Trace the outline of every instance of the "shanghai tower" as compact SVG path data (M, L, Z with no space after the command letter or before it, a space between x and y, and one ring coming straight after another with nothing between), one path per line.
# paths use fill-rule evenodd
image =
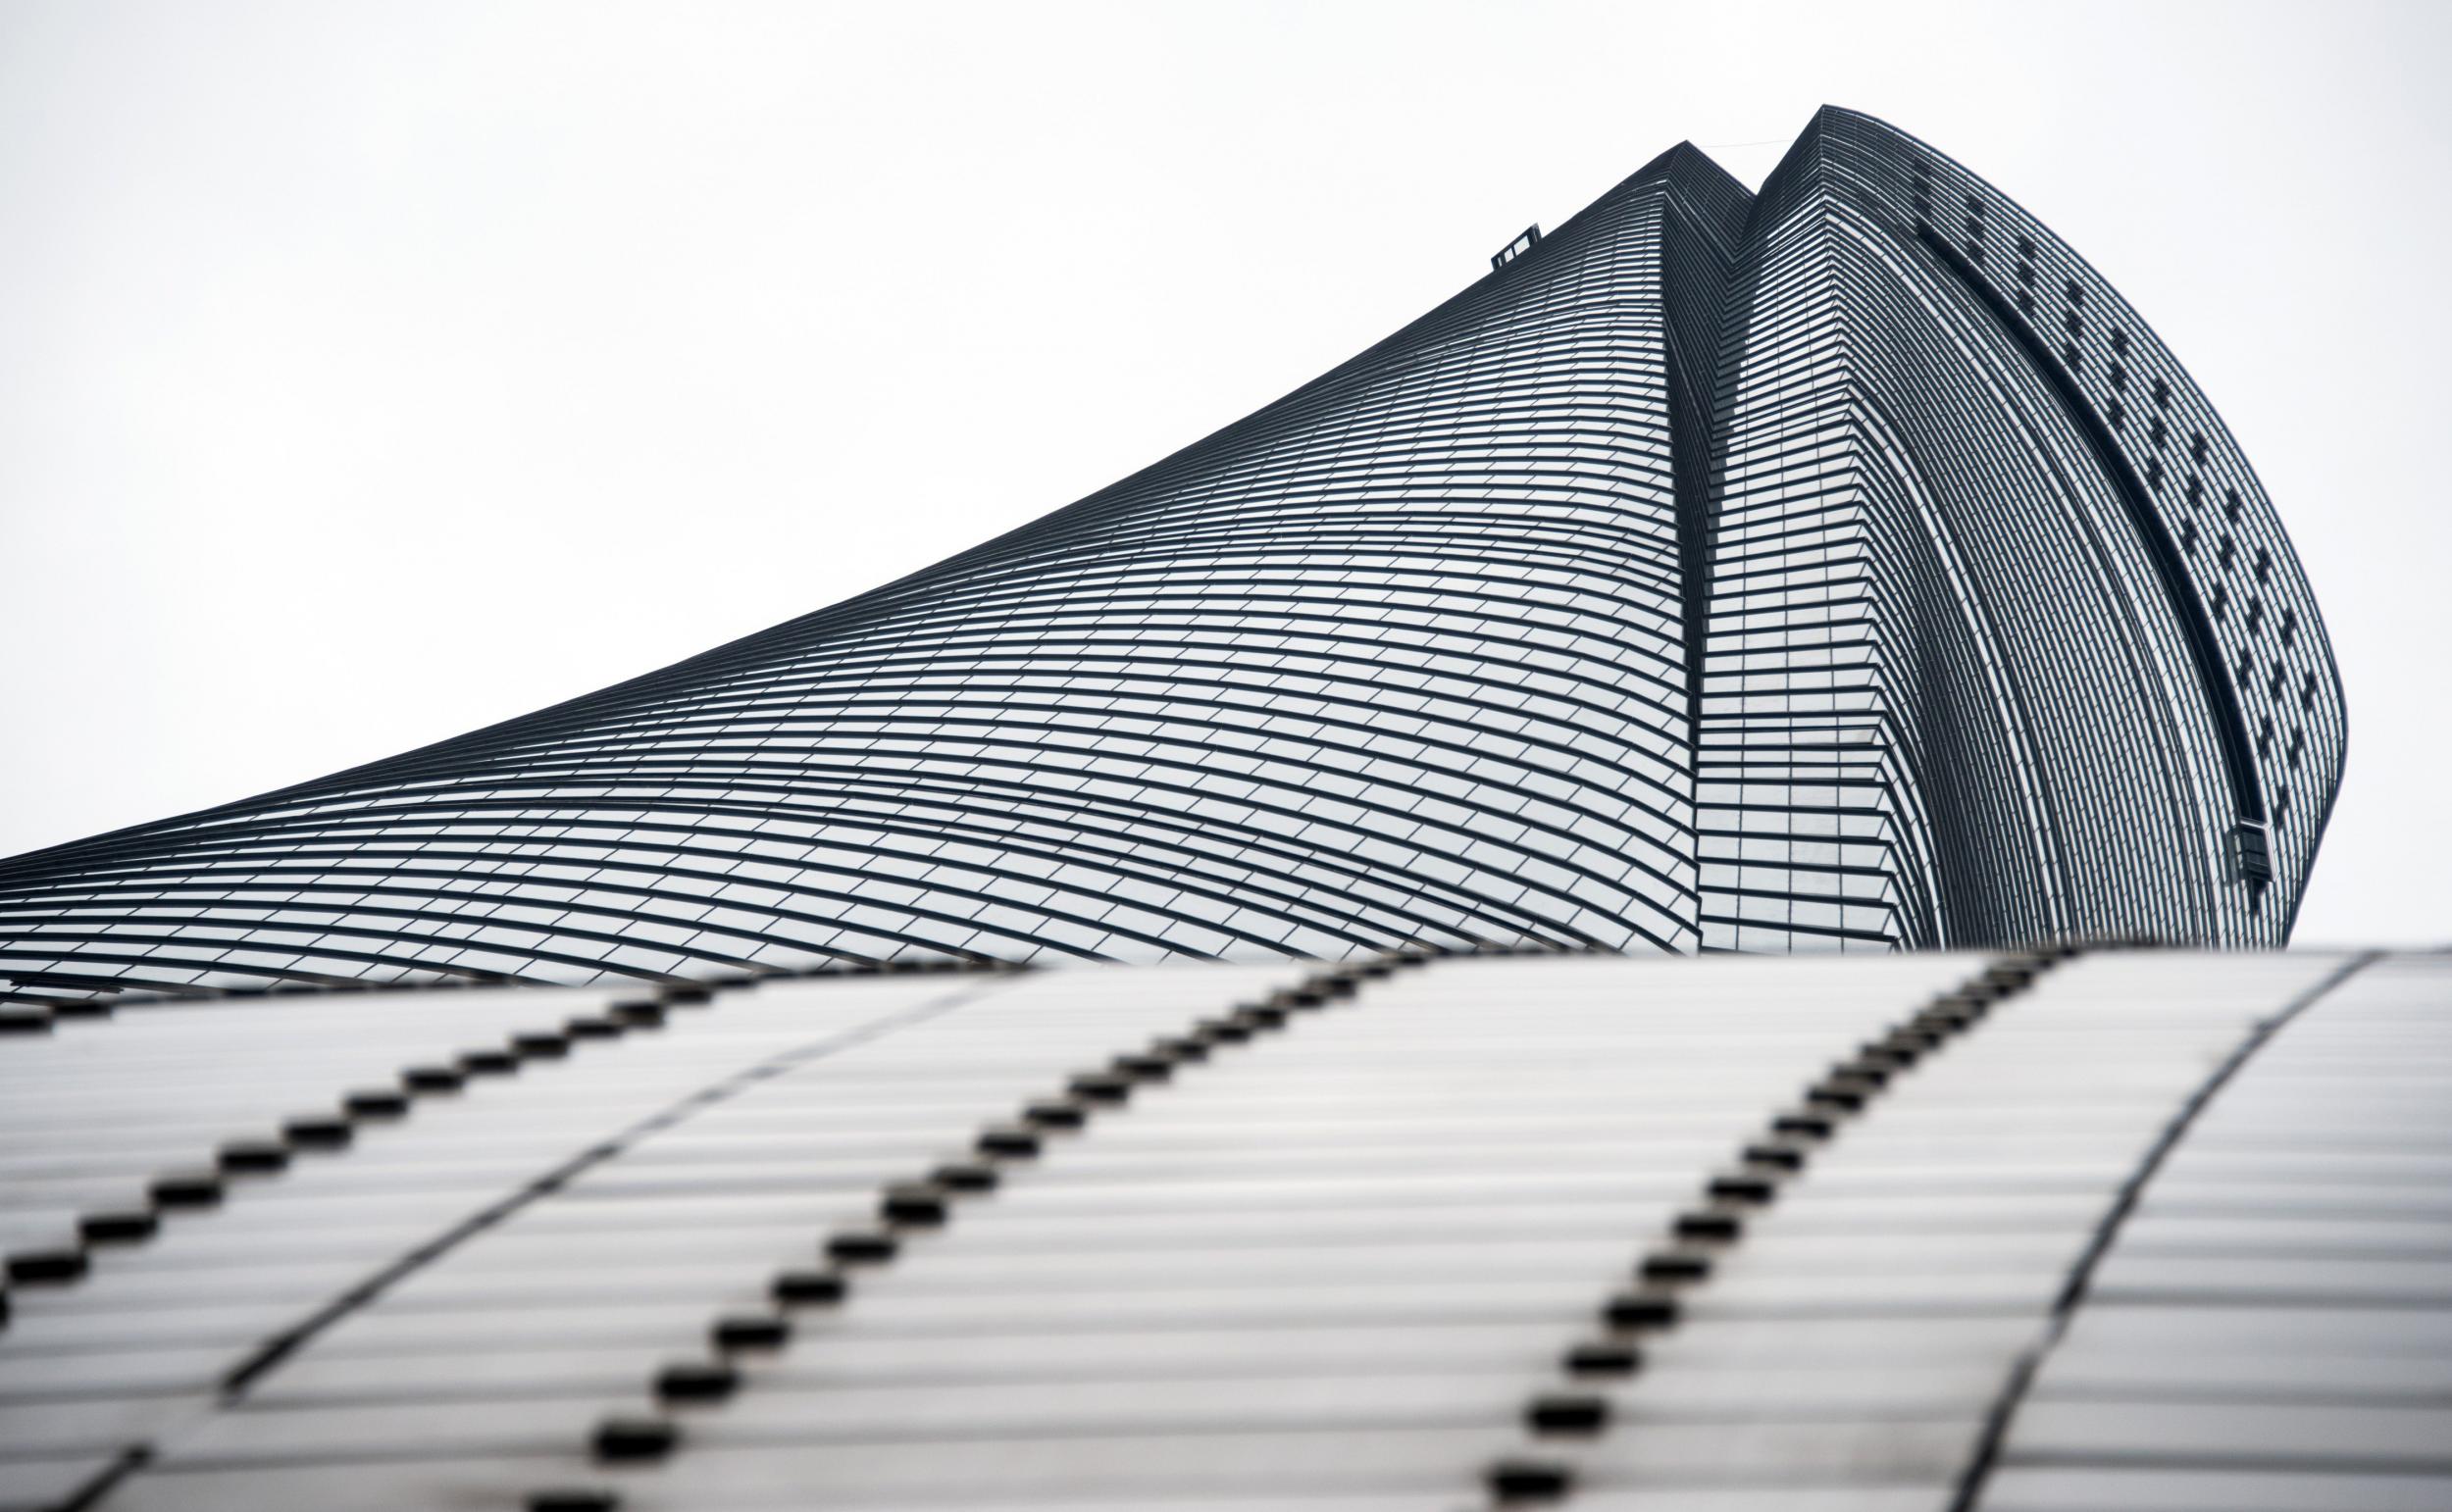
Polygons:
M2018 946L2106 937L2231 947L2285 941L2343 769L2345 706L2318 609L2273 506L2205 396L2108 281L2011 199L1925 144L1865 115L1824 108L1755 195L1687 144L1668 150L1547 235L1527 229L1462 292L1340 367L1139 474L898 581L585 697L319 781L0 862L0 998L41 1013L119 994L358 983L703 979L890 961L1344 957L1414 943L1685 952Z

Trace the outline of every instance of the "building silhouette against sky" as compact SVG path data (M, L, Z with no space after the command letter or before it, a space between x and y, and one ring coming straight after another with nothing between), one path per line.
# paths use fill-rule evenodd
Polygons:
M2071 249L1960 165L1867 116L1825 108L1755 196L1688 144L1672 148L1547 236L1527 230L1463 292L1326 376L1113 486L892 584L590 695L333 777L0 864L0 992L36 1004L118 992L336 983L699 977L892 960L1343 956L1404 944L1515 943L1626 951L1872 949L2124 937L2231 946L2284 941L2342 772L2345 709L2319 613L2273 508L2219 419L2151 330Z

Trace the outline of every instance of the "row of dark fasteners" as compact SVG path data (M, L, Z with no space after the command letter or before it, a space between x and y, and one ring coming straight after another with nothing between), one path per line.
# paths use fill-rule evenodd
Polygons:
M405 1069L394 1085L364 1088L344 1094L334 1112L292 1117L273 1137L235 1140L216 1151L209 1166L164 1173L149 1184L145 1204L79 1215L75 1241L0 1257L0 1331L12 1317L10 1288L73 1285L89 1274L95 1250L142 1243L155 1235L166 1218L218 1208L235 1185L280 1174L299 1155L343 1151L363 1129L406 1118L414 1100L456 1093L473 1080L514 1074L525 1063L565 1058L576 1044L659 1027L668 1008L707 1004L716 990L770 981L958 971L1007 971L1014 967L983 958L937 958L834 964L805 971L772 971L658 986L653 997L618 1003L601 1015L574 1017L559 1031L516 1033L500 1046L474 1048L446 1061ZM321 990L380 988L380 983L342 982L318 988L301 984L190 992L154 1000L68 999L33 1008L0 1008L0 1035L50 1033L58 1021L111 1018L120 1006L293 995ZM517 983L448 979L418 985L427 991ZM1434 947L1406 952L1398 958L1418 958L1450 952Z
M60 1021L112 1018L121 1007L135 1009L222 1001L383 991L443 992L551 986L505 974L466 970L454 974L411 983L352 978L321 978L276 982L259 985L161 988L130 992L123 988L83 998L51 998L14 1003L0 1001L0 1037L49 1034ZM1022 963L971 952L955 954L834 960L806 967L762 966L642 985L643 990L725 989L770 982L809 981L920 973L990 972L1025 969ZM1575 947L1531 941L1513 945L1472 940L1457 946L1407 946L1406 950L1431 956L1457 954L1557 954Z
M1763 1136L1746 1143L1735 1168L1708 1180L1701 1203L1677 1214L1664 1241L1642 1254L1632 1287L1608 1299L1595 1336L1572 1345L1561 1360L1562 1386L1537 1394L1524 1410L1523 1427L1536 1439L1566 1441L1596 1437L1609 1427L1610 1403L1605 1384L1633 1376L1643 1367L1643 1340L1678 1326L1686 1293L1705 1284L1745 1234L1748 1220L1806 1169L1813 1154L1877 1099L1886 1087L2018 993L2069 952L2057 949L2003 958L1841 1061L1807 1088L1798 1105L1773 1117ZM1574 1470L1566 1458L1535 1454L1506 1457L1488 1468L1485 1488L1496 1507L1508 1508L1560 1500L1574 1489Z
M300 1156L345 1152L363 1130L406 1119L415 1101L457 1094L473 1081L512 1075L531 1063L565 1060L578 1046L661 1028L670 1009L706 1005L714 995L705 985L674 984L652 998L618 1003L601 1014L572 1018L558 1030L517 1033L499 1044L471 1048L446 1060L405 1068L393 1084L346 1092L334 1110L290 1118L274 1137L234 1140L216 1151L209 1166L165 1173L149 1183L146 1204L81 1215L74 1244L9 1255L5 1262L11 1286L64 1285L87 1276L94 1250L141 1243L156 1235L166 1219L218 1208L239 1185L279 1176ZM0 1328L10 1317L7 1289L0 1289Z
M912 1180L886 1184L878 1194L875 1225L836 1233L825 1240L812 1267L786 1269L770 1282L771 1309L717 1318L709 1330L707 1358L664 1365L650 1384L663 1412L610 1417L598 1423L587 1445L596 1462L609 1466L659 1462L682 1445L684 1428L671 1409L719 1404L743 1387L740 1356L780 1350L790 1342L796 1311L841 1306L850 1296L859 1271L894 1263L914 1238L946 1227L962 1206L996 1191L1009 1170L1039 1160L1056 1143L1128 1105L1135 1096L1206 1063L1218 1054L1279 1033L1302 1015L1353 996L1363 983L1428 959L1435 951L1403 951L1363 963L1333 967L1264 1000L1207 1019L1068 1078L1055 1094L1026 1102L1015 1117L979 1130L967 1153ZM528 1498L529 1512L609 1512L620 1504L617 1490L600 1486L539 1489Z
M48 1035L61 1021L112 1018L121 1007L134 1010L216 1002L370 992L446 992L531 988L553 990L554 985L507 975L473 970L427 980L395 982L354 978L323 978L283 981L254 985L166 988L131 991L122 988L83 998L50 998L0 1004L0 1037ZM1017 964L983 955L958 955L832 961L806 968L763 967L659 982L652 978L639 984L641 991L685 990L701 986L718 989L774 982L917 973L1012 970Z

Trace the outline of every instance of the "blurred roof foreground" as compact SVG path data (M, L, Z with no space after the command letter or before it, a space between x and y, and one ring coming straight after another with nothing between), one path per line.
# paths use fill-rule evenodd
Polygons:
M163 1001L82 1019L11 1018L0 1050L0 1242L11 1258L0 1379L0 1509L631 1508L1175 1509L1360 1512L1543 1503L1650 1512L2362 1508L2452 1506L2452 956L2083 951L1688 960L1567 954L1402 954L1359 962L843 973L715 986L437 989Z

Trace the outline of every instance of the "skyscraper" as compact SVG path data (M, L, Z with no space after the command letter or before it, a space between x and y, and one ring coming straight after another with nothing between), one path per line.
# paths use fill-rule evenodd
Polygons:
M1278 402L1077 503L890 585L584 698L325 780L26 856L0 867L0 991L40 1008L117 992L364 982L660 980L906 958L1337 957L1417 940L1683 951L1995 945L2112 935L2226 945L2284 939L2341 773L2344 707L2319 615L2274 511L2209 404L2113 289L2028 215L1947 158L1866 116L1824 109L1757 196L1681 144L1547 235L1528 229L1453 300Z

